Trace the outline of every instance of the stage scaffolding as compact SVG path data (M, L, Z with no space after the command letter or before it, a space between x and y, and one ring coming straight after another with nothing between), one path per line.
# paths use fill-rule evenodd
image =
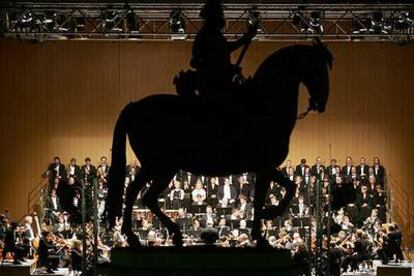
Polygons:
M124 2L108 1L66 1L62 2L50 1L6 1L0 4L0 34L5 37L37 41L67 39L139 40L193 40L202 24L199 14L203 1L129 1ZM260 18L260 25L256 39L262 41L294 41L310 39L319 35L324 41L391 41L403 44L410 44L414 39L414 5L407 2L388 4L369 3L365 4L342 4L338 1L322 1L291 4L295 1L223 1L225 14L227 20L224 32L228 39L236 39L246 31L249 19L253 16Z

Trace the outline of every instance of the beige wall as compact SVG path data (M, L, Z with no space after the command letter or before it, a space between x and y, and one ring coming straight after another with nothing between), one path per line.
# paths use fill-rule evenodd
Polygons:
M27 194L40 177L53 156L58 155L66 162L73 156L81 162L88 155L96 162L101 155L110 155L112 129L119 111L127 102L154 93L166 93L174 91L171 83L175 73L187 66L192 45L187 42L101 42L95 41L53 42L34 44L2 40L0 44L0 131L1 135L0 156L0 209L9 208L17 218L24 214ZM414 155L414 99L412 86L414 75L414 48L387 43L331 43L329 47L336 57L331 77L331 95L326 113L322 115L312 114L298 123L292 137L290 157L296 164L301 157L307 157L311 163L317 155L328 161L330 156L329 145L332 149L332 155L342 163L349 154L357 162L362 155L370 160L377 155L397 181L392 182L397 206L395 210L397 221L403 224L407 236L409 230L408 217L414 214L414 210L408 202L409 195L413 193L411 160ZM252 73L266 56L283 45L275 43L264 42L251 45L244 62L245 73ZM302 92L301 109L305 109L306 95ZM134 157L129 153L130 160Z

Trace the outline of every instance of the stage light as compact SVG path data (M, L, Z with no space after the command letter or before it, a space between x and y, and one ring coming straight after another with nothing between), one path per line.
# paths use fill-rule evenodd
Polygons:
M169 20L170 28L170 29L172 33L171 39L176 40L181 40L186 38L185 31L185 20L180 10L173 10L170 14Z
M313 29L313 32L320 33L324 32L323 31L323 27L321 23L321 12L319 11L312 11L310 15L310 20L309 22Z
M107 9L102 12L102 16L103 22L104 20L103 26L106 31L115 32L120 32L121 30L118 25L119 25L120 16L116 10L112 10L111 7L108 7Z
M403 31L409 29L410 27L413 28L413 22L414 16L413 12L401 12L398 16L398 17L394 23L394 27L398 30Z
M139 19L135 12L133 10L129 9L126 14L125 19L126 28L125 29L126 32L135 33L139 33Z
M385 24L384 21L383 13L377 11L372 14L371 26L370 31L371 33L380 34L387 34L391 28L391 27Z
M308 28L305 23L303 13L301 11L297 11L294 15L292 19L292 24L302 33L306 32L308 29Z
M260 12L258 11L253 10L249 10L248 15L248 20L247 22L249 26L252 26L257 25L257 33L261 33L262 31L260 25Z

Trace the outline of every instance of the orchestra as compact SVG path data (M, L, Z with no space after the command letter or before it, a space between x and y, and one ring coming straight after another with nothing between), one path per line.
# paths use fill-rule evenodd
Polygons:
M333 212L332 219L339 228L337 232L332 234L329 244L325 234L323 246L331 248L331 259L333 271L343 272L357 270L362 263L372 267L372 259L379 259L384 263L404 260L401 231L396 223L387 218L387 193L384 169L378 158L374 158L373 166L369 166L365 158L361 158L361 163L355 167L351 157L346 158L345 165L341 168L337 160L332 159L330 165L325 167L322 160L319 156L313 165L308 165L306 159L302 159L296 169L289 159L281 171L295 182L297 186L296 194L289 205L287 211L280 217L262 222L262 231L271 247L289 249L294 259L302 265L306 263L318 246L316 242L317 230L315 216L316 189L319 184L322 194L322 209L329 202L328 193L330 186L349 184L355 194L355 201ZM82 237L79 215L82 210L80 198L91 195L81 195L81 180L97 181L98 218L101 220L107 194L107 177L110 167L106 157L102 157L96 170L90 158L85 158L85 165L79 168L74 157L66 167L57 156L49 167L49 195L45 201L42 219L40 224L36 214L27 215L20 224L8 218L8 212L0 216L0 246L2 261L12 260L16 265L28 258L35 258L41 266L51 273L59 267L66 266L78 271L82 269L82 243L78 237ZM180 171L172 180L169 186L159 199L163 211L178 224L183 234L186 247L205 245L228 247L247 247L254 246L250 233L255 211L253 207L255 175L251 173L244 173L236 176L218 177L203 177ZM172 246L172 240L166 228L143 206L139 195L132 215L135 222L134 230L144 245L151 246ZM98 261L103 262L109 261L111 248L128 246L128 241L121 231L123 219L119 219L110 235L103 230L98 237ZM286 194L286 189L271 181L267 195L267 206L277 206ZM138 163L134 161L126 168L127 172L125 183L126 187L139 171Z

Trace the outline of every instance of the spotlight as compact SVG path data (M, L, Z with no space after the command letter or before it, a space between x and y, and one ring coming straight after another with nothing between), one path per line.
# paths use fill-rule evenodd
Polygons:
M292 19L292 24L302 33L307 32L308 28L305 22L304 21L303 13L301 11L297 11L294 15Z
M135 33L139 33L139 21L138 17L133 10L129 9L127 12L125 19L125 31L128 32Z
M66 22L67 18L65 15L64 15L61 14L56 17L56 22L57 26L56 27L57 31L62 32L67 32L69 30L68 26L68 22Z
M387 25L384 22L383 12L374 12L372 15L371 26L370 31L371 33L380 34L387 34L391 28Z
M257 30L258 33L261 33L262 31L260 27L260 13L259 11L251 10L248 13L248 20L247 22L249 26L253 26L257 25L258 29Z
M323 27L321 23L321 12L319 11L312 11L310 15L310 22L309 22L312 27L314 32L318 33L322 33L323 31Z
M414 16L413 12L404 12L400 13L394 24L395 29L402 31L405 30L410 29L408 28L413 27L413 16Z
M103 26L106 31L116 32L120 32L122 30L118 27L118 23L120 18L117 11L111 9L111 7L108 7L107 9L102 12L102 16L103 20L104 21Z
M181 40L186 38L185 31L185 20L180 10L173 10L170 14L169 22L172 35L171 39L176 40Z

